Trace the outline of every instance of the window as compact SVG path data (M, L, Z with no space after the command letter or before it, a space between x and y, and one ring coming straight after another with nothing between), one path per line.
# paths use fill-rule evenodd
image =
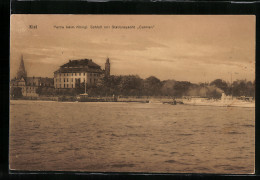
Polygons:
M64 81L65 83L65 79L64 77Z
M84 75L85 77L85 72Z
M60 87L61 89L61 85L60 83Z
M73 85L72 83L72 87L73 89Z
M73 79L72 77L72 81L73 83Z
M68 89L68 85L67 83L67 87Z
M77 73L75 73L75 76L77 76Z
M73 72L72 75L73 77Z
M67 82L69 82L69 79L67 77Z
M90 84L92 81L91 80L93 79L90 79Z
M64 87L65 89L65 85L64 83Z
M79 73L79 76L81 76L81 73Z

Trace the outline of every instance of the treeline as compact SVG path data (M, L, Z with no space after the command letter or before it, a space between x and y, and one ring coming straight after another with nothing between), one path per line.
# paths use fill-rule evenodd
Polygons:
M243 80L235 80L232 84L228 83L221 79L217 79L209 83L201 83L197 84L186 81L165 80L163 81L153 76L143 79L136 75L130 75L126 76L116 76L104 77L99 79L95 86L87 86L87 93L91 96L155 96L167 96L172 97L195 96L211 98L220 98L223 91L227 95L240 96L244 96L255 97L255 80L254 82ZM45 87L41 87L37 88L36 93L42 96L59 96L63 95L74 96L81 94L85 92L85 83L76 84L76 88L72 89L57 89ZM21 89L13 88L11 90L11 95L18 96L22 96Z
M255 97L255 81L251 82L252 81L242 80L237 80L232 83L233 84L228 84L228 83L220 79L216 79L209 84L219 88L224 91L226 95L241 96Z
M196 84L186 81L165 80L163 81L153 76L143 79L136 75L130 75L126 76L113 76L101 78L95 86L87 87L87 94L94 96L110 96L114 95L129 96L168 96L175 97L192 96L196 96L212 98L220 98L223 91L226 95L241 96L249 96L254 97L255 91L255 82L248 81L244 80L239 80L235 81L231 84L229 84L223 80L217 79L209 83L204 83ZM85 86L83 82L78 88L76 88L77 93L84 93Z

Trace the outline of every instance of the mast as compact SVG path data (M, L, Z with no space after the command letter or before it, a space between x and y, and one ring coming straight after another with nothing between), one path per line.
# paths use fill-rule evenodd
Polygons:
M233 88L232 85L233 87L232 82L232 71L231 73L231 97L233 100Z

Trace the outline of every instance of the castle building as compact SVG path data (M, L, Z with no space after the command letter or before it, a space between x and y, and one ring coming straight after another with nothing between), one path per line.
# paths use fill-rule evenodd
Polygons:
M74 88L81 83L86 83L87 86L91 86L95 85L98 81L104 74L109 75L110 75L110 67L109 58L107 61L105 65L105 70L102 70L100 66L92 61L92 59L82 59L78 60L69 60L69 62L61 66L58 70L54 72L54 87L58 89L63 88Z
M19 68L17 72L17 76L13 79L10 82L10 87L11 91L14 90L15 89L19 89L21 95L26 97L36 97L40 95L36 91L40 88L46 87L44 88L53 88L53 78L41 77L27 77L27 71L26 73L23 57L22 55ZM13 96L15 95L11 92L11 96Z

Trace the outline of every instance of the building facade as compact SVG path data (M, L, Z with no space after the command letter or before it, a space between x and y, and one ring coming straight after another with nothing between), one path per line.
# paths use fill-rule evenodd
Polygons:
M36 91L40 88L53 88L53 83L54 85L53 78L41 77L27 77L27 72L26 72L24 63L23 56L21 56L21 60L19 68L16 77L10 81L11 96L14 96L15 94L11 92L15 89L19 89L21 95L27 97L38 97L39 95L38 91Z
M109 64L109 66L106 62L105 69L106 70L102 70L100 66L92 61L91 59L82 59L78 60L69 60L69 62L61 66L58 70L54 72L54 86L56 89L60 89L75 88L80 84L85 82L87 86L91 86L96 85L96 84L100 78L104 76L104 75L108 73L104 73L108 71L110 76L110 66L109 59L106 60Z

